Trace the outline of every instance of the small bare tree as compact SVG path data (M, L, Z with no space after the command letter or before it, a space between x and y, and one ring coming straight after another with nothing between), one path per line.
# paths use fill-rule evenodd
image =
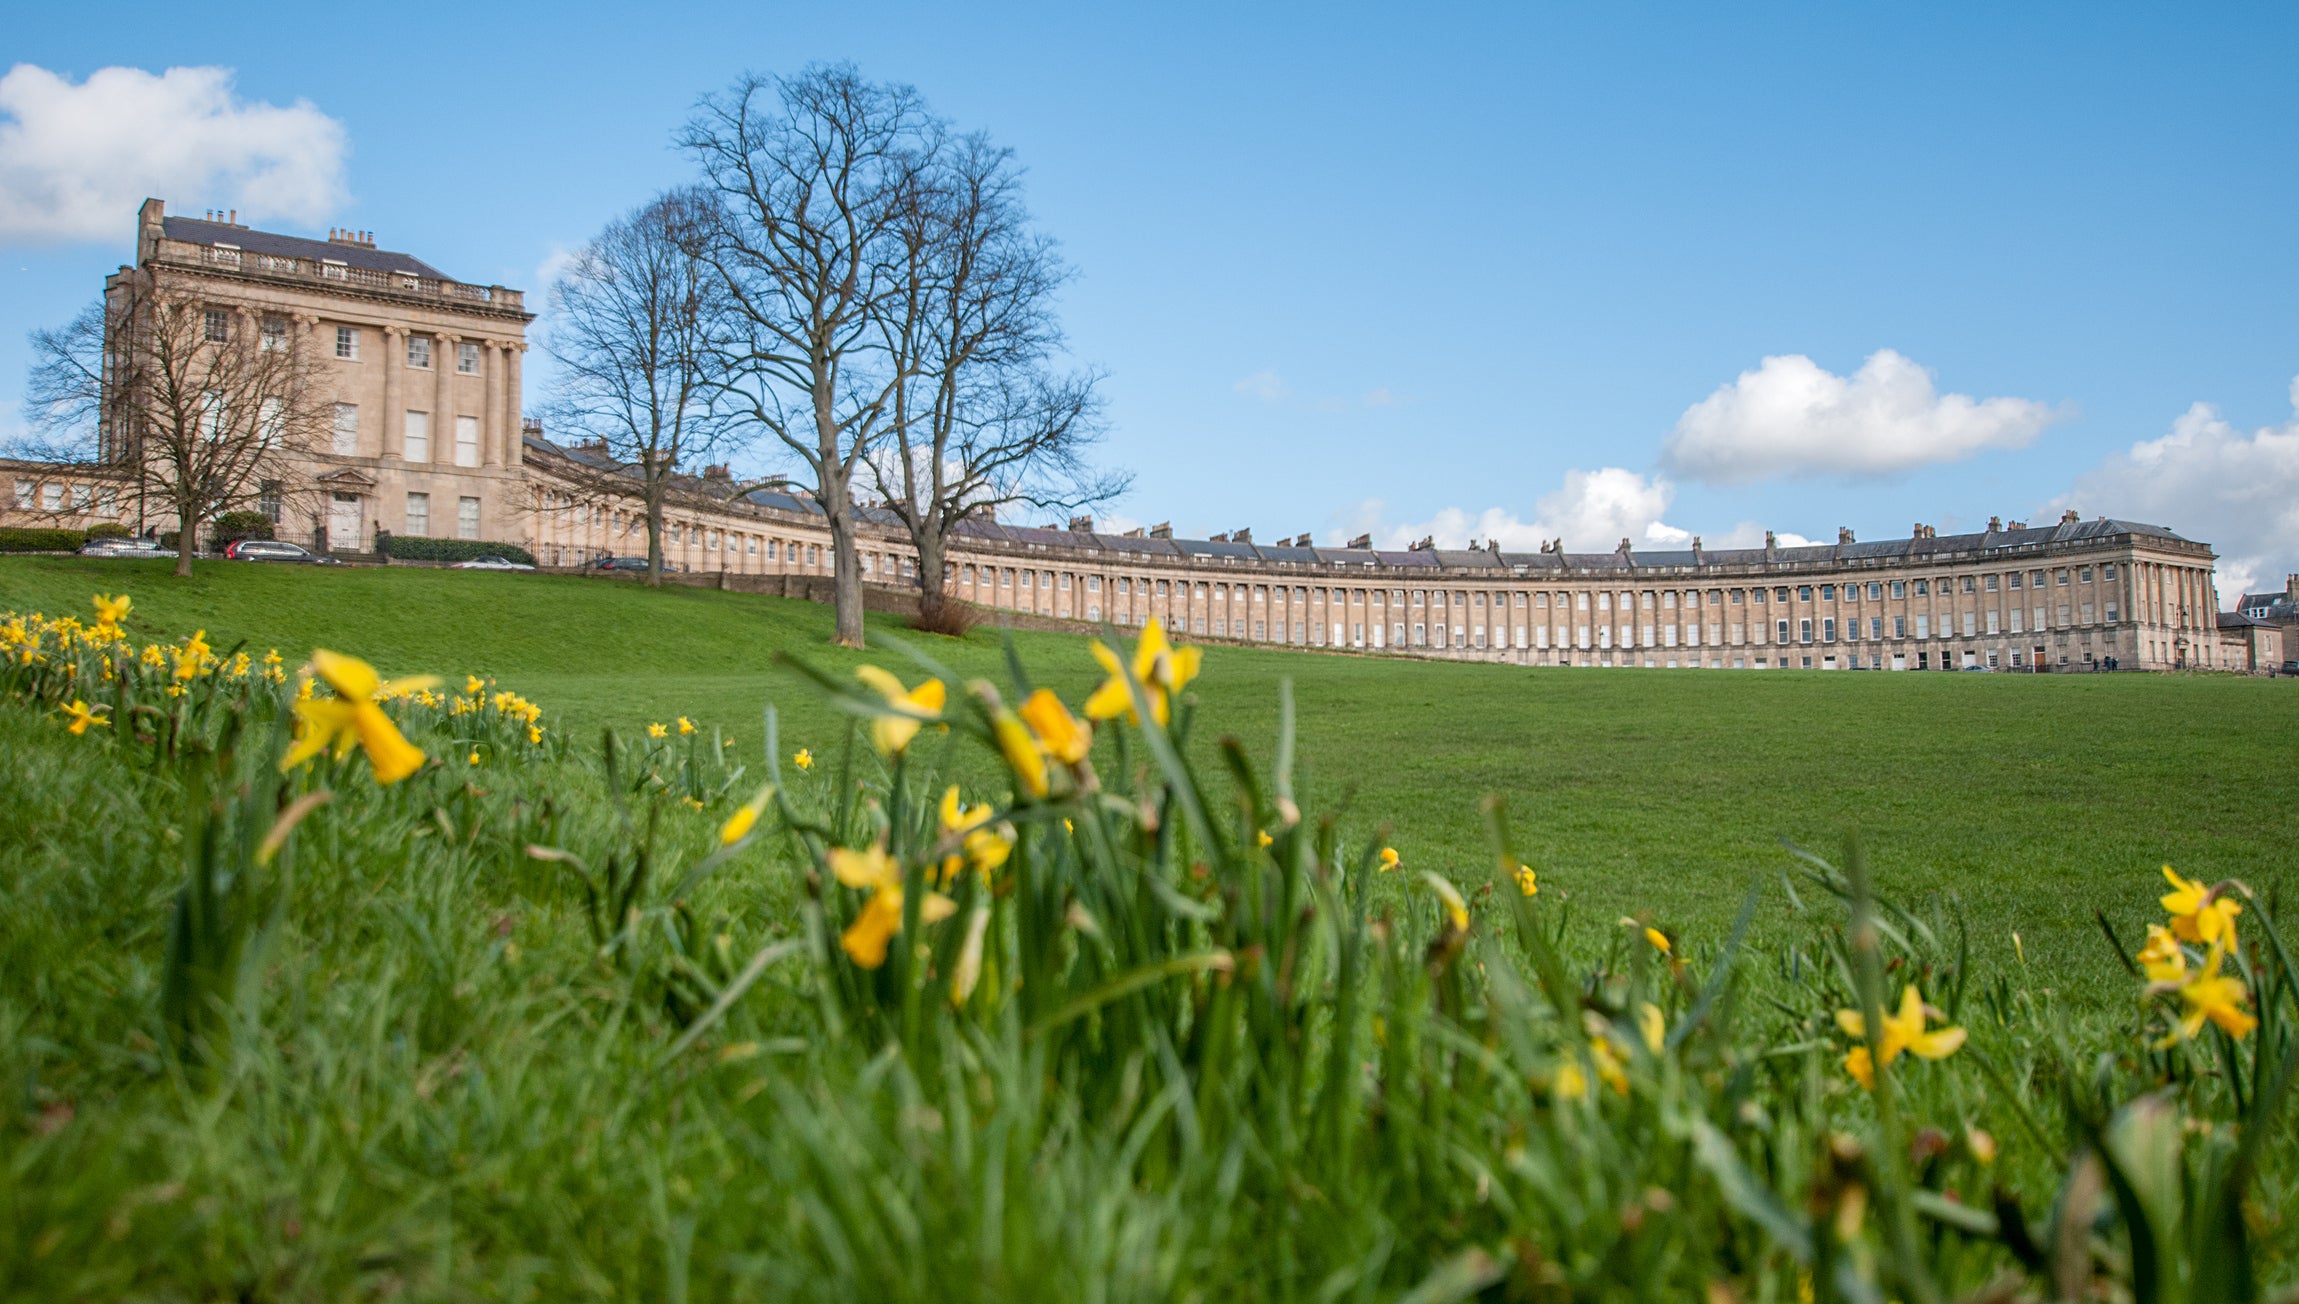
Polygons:
M661 584L665 497L682 462L723 452L739 430L711 402L717 327L726 321L721 280L703 255L717 224L712 193L688 188L669 192L614 221L582 249L553 288L545 346L558 365L560 378L551 410L556 420L598 439L615 466L589 477L585 488L602 497L635 496L642 505L647 534L647 583Z
M877 452L867 463L889 510L903 522L917 551L922 613L931 628L946 601L945 561L949 535L965 517L1014 503L1067 510L1106 502L1128 488L1129 476L1093 469L1084 456L1101 434L1098 374L1056 372L1051 365L1064 344L1052 300L1069 275L1051 240L1031 230L1013 154L977 134L954 140L924 170L897 225L903 257L902 294L888 299L881 322L901 376Z
M312 499L309 458L332 427L333 409L316 381L311 346L294 324L158 283L150 272L130 270L113 279L105 297L62 328L35 332L28 400L44 432L54 441L43 448L50 460L96 462L115 468L131 495L165 505L178 524L177 576L188 576L202 527L226 510Z
M709 255L727 290L729 327L717 349L719 397L740 419L767 429L807 467L832 540L836 642L861 647L865 631L852 483L905 381L904 360L887 347L882 322L905 287L899 228L922 170L939 148L942 129L912 88L866 82L852 66L813 67L791 77L747 77L703 103L680 137L718 195L721 218Z

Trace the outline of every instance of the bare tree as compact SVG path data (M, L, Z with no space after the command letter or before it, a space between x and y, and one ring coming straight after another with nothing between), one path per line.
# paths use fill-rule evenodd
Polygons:
M942 129L913 88L867 82L849 65L810 68L792 77L745 77L724 94L706 98L680 137L718 195L721 219L709 254L727 289L729 329L717 352L720 399L745 420L766 428L807 467L832 540L837 643L861 647L865 636L852 482L908 376L904 359L888 346L882 322L905 289L899 228L923 169L939 148Z
M56 442L47 449L53 460L95 462L114 467L134 497L163 504L176 520L179 537L176 575L188 577L202 527L223 511L308 498L310 457L332 425L333 410L316 381L310 345L292 323L244 308L215 304L158 283L149 272L129 270L109 283L106 296L63 328L36 332L28 398L36 418Z
M881 321L903 382L894 394L878 452L866 462L889 510L903 522L917 551L922 610L930 623L945 603L945 562L949 534L965 517L1013 503L1068 510L1108 501L1129 486L1127 475L1093 469L1084 455L1101 434L1097 373L1059 374L1051 366L1064 345L1052 300L1069 275L1051 240L1031 229L1013 154L976 133L951 142L923 172L897 227L903 257L902 294L886 304Z
M665 496L682 461L721 452L739 430L711 402L717 327L726 321L721 280L702 254L717 224L712 193L691 188L669 192L612 222L577 254L567 272L554 284L545 347L558 364L560 380L551 410L557 420L598 439L616 466L600 472L586 488L603 496L635 496L642 504L647 533L648 584L661 584Z

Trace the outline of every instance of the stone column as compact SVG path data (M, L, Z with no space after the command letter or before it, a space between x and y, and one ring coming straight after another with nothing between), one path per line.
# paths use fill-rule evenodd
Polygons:
M505 344L498 340L486 340L483 346L484 388L485 400L481 417L482 465L492 468L501 466L507 435L503 424L504 356Z
M434 465L453 465L455 461L455 434L452 357L460 340L459 336L441 333L435 337L432 364L435 380L435 403L430 418L430 458Z
M381 451L385 458L396 460L404 458L405 403L403 388L406 330L398 326L385 326L383 330L384 410L381 416Z
M511 344L506 351L505 415L506 447L505 464L512 467L523 465L523 426L522 355L528 346L522 342Z

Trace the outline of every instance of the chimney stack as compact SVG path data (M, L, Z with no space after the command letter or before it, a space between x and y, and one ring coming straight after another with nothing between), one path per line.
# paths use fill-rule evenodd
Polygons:
M2003 527L2000 516L1993 516L1989 517L1988 532L1990 534L2001 532Z
M1208 542L1215 542L1226 543L1230 541L1230 536L1226 533L1218 533L1210 536Z
M1073 516L1069 519L1069 528L1071 532L1091 534L1094 530L1094 518L1088 513L1087 515Z
M1148 537L1155 539L1163 539L1170 540L1172 536L1172 528L1169 522L1163 522L1149 529Z
M1231 535L1232 541L1239 543L1252 543L1250 527L1234 530Z
M1347 548L1354 550L1365 550L1371 547L1371 535L1367 533L1357 536L1348 542Z
M1146 530L1142 527L1138 526L1126 531L1121 537L1132 538L1142 538L1146 537Z
M1839 527L1839 546L1852 544L1856 542L1854 532L1850 527Z

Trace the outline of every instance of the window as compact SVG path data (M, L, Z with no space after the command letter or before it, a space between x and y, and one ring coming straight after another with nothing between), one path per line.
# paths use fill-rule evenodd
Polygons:
M430 506L428 493L410 492L406 498L405 531L408 535L418 537L427 536L430 528Z
M1961 578L1961 591L1966 594L1975 592L1974 577L1966 575Z
M2091 582L2092 578L2091 568L2087 566L2080 569L2078 578L2083 582ZM2108 572L2108 577L2112 578L2114 574L2111 567Z
M1103 585L1099 576L1088 576L1086 582L1086 590L1090 593L1100 593Z
M340 359L357 361L359 357L359 347L360 333L356 328L345 326L338 326L335 332L335 356Z
M282 508L281 483L276 480L259 481L257 502L258 510L276 525L281 520Z
M2102 569L2103 577L2109 580L2113 580L2116 576L2116 568L2114 563L2106 563Z
M259 338L259 348L265 352L285 351L288 346L288 325L286 319L278 317L266 317L262 320Z
M1907 634L1907 619L1903 616L1894 616L1892 620L1892 636L1896 639L1905 638Z
M231 315L227 310L210 309L205 311L203 318L203 330L204 338L207 342L218 343L228 342L230 338L230 323Z
M455 464L460 467L477 467L480 461L479 422L476 416L458 416L455 420Z
M2008 587L2012 590L2021 590L2023 582L2023 578L2020 572L2010 572L2008 579Z
M1929 592L1929 583L1925 580L1920 579L1914 582L1914 593L1918 596L1926 596Z
M358 454L358 405L350 403L336 403L334 407L333 439L332 450L338 456L353 456Z
M1782 643L1788 642L1790 629L1788 620L1782 618L1776 622L1776 641ZM1806 622L1807 638L1809 637L1809 622Z
M1801 618L1799 622L1798 641L1806 644L1813 642L1813 621L1809 618Z
M1997 592L1999 588L1999 576L1992 573L1985 576L1985 592ZM1966 591L1970 591L1968 579L1966 585Z
M52 482L42 485L42 506L44 510L53 511L60 510L64 502L65 486L61 483Z
M403 456L408 462L428 462L430 458L430 429L428 412L412 411L405 412Z
M1920 639L1929 638L1929 616L1919 613L1915 618L1915 637Z
M1820 588L1820 596L1822 601L1833 601L1835 597L1835 586L1831 584L1822 584Z
M1871 600L1880 600L1883 595L1883 585L1878 582L1869 582L1867 586L1867 597Z
M460 375L476 375L480 373L480 346L475 343L466 342L457 344L456 370Z
M457 535L458 539L473 540L480 538L480 498L466 496L458 498L457 511Z
M33 504L37 486L35 481L19 479L14 484L15 505L21 509L29 509Z
M412 369L428 369L431 365L431 356L432 342L430 337L410 334L406 339L405 352L406 366Z

